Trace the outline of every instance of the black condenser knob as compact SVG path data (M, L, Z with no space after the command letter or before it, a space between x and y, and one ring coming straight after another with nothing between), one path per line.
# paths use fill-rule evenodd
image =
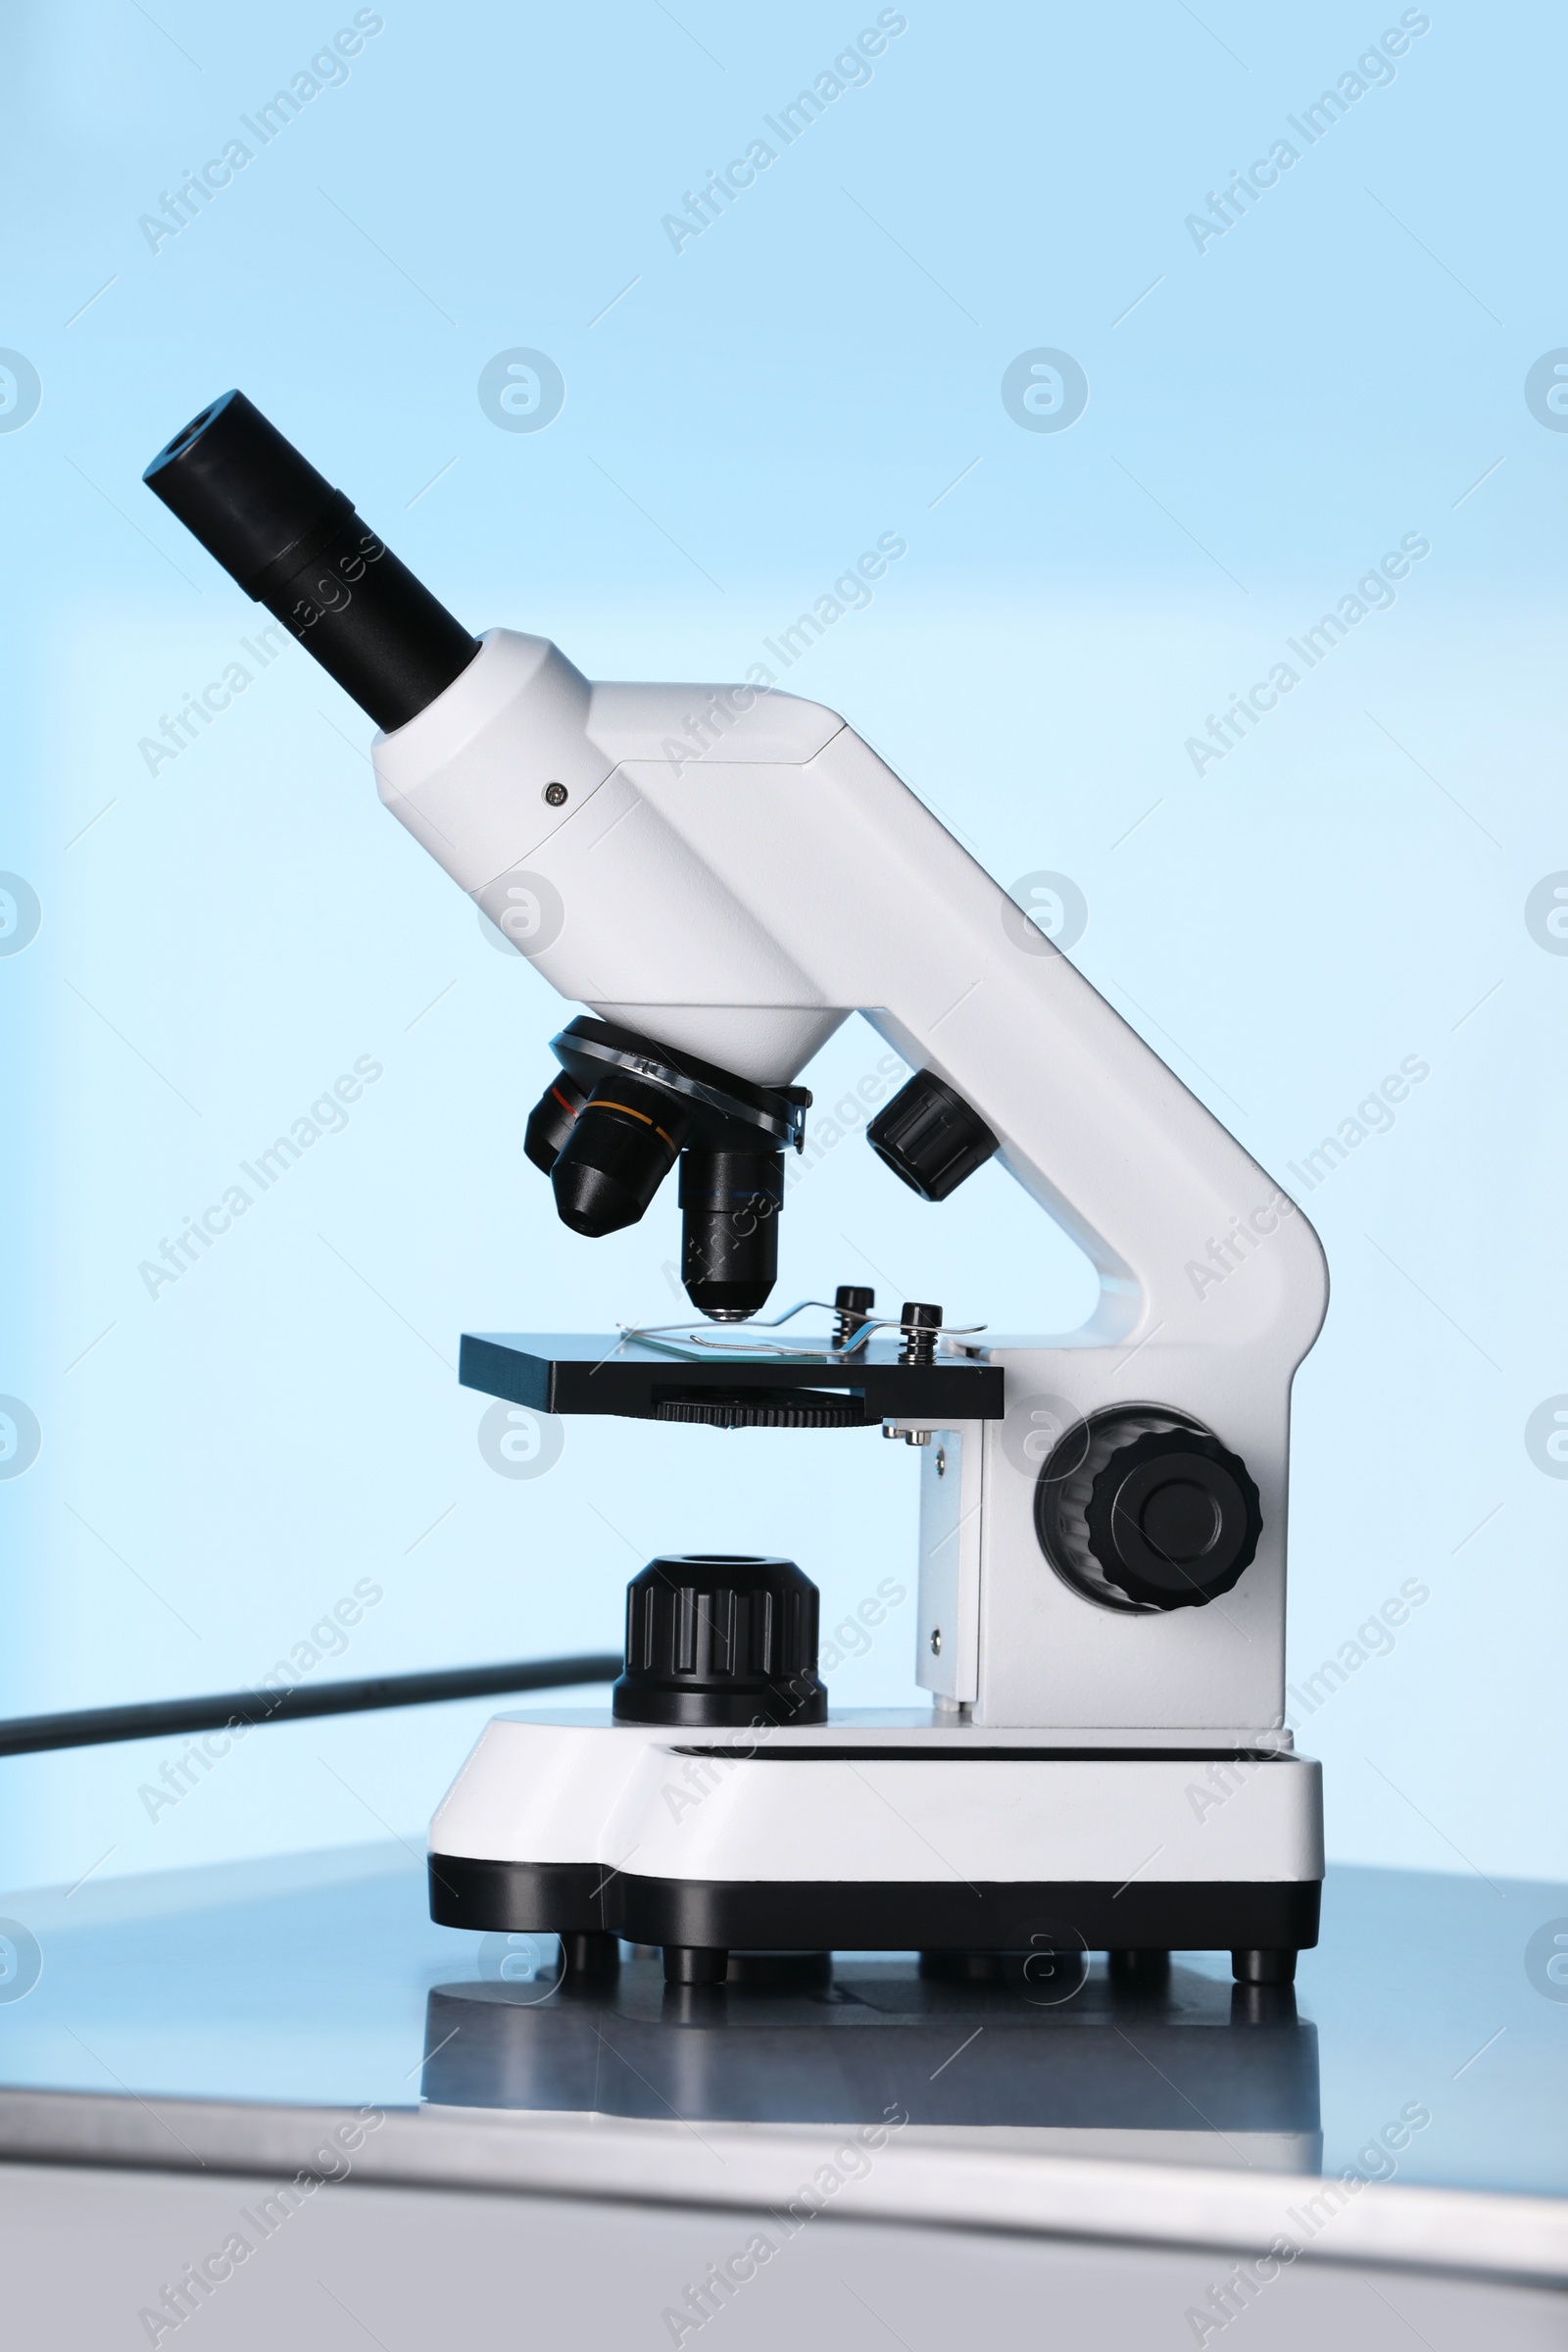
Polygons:
M884 1162L923 1199L940 1202L999 1150L998 1138L956 1092L928 1069L914 1075L867 1127L867 1140Z
M826 1715L826 1692L817 1676L819 1592L794 1562L779 1556L703 1554L662 1556L651 1562L628 1586L625 1669L613 1687L612 1704L615 1720L696 1727L822 1722Z
M1088 1546L1105 1579L1137 1603L1163 1610L1202 1605L1232 1589L1255 1555L1262 1525L1259 1493L1242 1459L1211 1435L1196 1430L1150 1430L1118 1447L1095 1476L1086 1513Z

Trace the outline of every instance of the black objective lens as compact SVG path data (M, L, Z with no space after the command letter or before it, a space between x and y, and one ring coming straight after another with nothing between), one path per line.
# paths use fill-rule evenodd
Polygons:
M524 1145L525 1157L546 1176L550 1176L562 1150L588 1096L564 1070L559 1071L530 1114L525 1128Z
M433 598L357 514L348 497L331 486L238 390L226 393L184 427L145 470L144 481L251 596L266 606L384 731L391 732L423 710L466 667L479 643Z
M568 1228L593 1239L637 1223L674 1162L690 1123L676 1099L618 1070L594 1091L579 1110L550 1171L559 1214Z
M692 1301L704 1315L718 1321L739 1320L757 1311L766 1301L777 1276L778 1219L784 1197L783 1152L688 1149L682 1156L679 1196L683 1216L682 1281Z

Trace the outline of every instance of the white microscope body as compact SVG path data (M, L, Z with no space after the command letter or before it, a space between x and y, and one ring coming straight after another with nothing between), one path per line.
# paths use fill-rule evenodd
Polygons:
M706 1943L683 1888L748 1886L769 1896L748 1941L809 1943L821 1887L858 1888L872 1942L895 1942L893 1886L1029 1885L1043 1935L1073 1919L1064 1888L1125 1888L1123 1918L1161 1887L1196 1932L1210 1887L1216 1933L1155 1938L1290 1951L1312 1933L1240 1933L1220 1888L1295 1889L1305 1922L1322 1873L1320 1778L1283 1732L1289 1388L1326 1311L1326 1268L1316 1237L1293 1203L862 741L831 710L766 690L590 684L546 640L495 631L464 674L373 753L382 801L562 994L605 1018L767 1086L786 1086L855 1009L911 1064L945 1079L996 1133L1004 1165L1086 1250L1102 1276L1096 1314L1064 1338L987 1342L982 1355L1006 1373L1006 1418L923 1428L917 1669L932 1714L865 1713L773 1731L766 1747L816 1752L805 1773L776 1771L752 1733L703 1732L711 1787L693 1804L680 1732L567 1714L500 1716L488 1729L431 1827L433 1885L467 1861L509 1866L478 1880L461 1914L488 1927L550 1928L555 1872L585 1867L615 1889L599 1920L631 1920L638 1881L660 1889L640 1940ZM1149 1402L1191 1417L1246 1461L1261 1500L1256 1555L1232 1591L1204 1606L1135 1610L1073 1588L1043 1556L1034 1508L1041 1466L1075 1419Z
M633 1223L679 1155L690 1295L721 1327L754 1310L772 1283L783 1159L806 1099L792 1083L846 1016L859 1010L915 1073L871 1129L878 1152L918 1191L940 1200L992 1151L1099 1269L1097 1311L1064 1337L981 1340L938 1331L940 1309L906 1301L900 1353L854 1322L792 1368L766 1405L737 1344L716 1376L739 1389L715 1405L711 1360L687 1348L689 1391L658 1387L637 1344L465 1337L464 1378L517 1402L567 1408L802 1429L887 1419L919 1449L921 1488L917 1670L929 1709L835 1714L815 1678L815 1591L792 1562L698 1555L729 1584L697 1589L693 1554L653 1562L629 1595L627 1664L611 1713L504 1714L489 1725L431 1827L431 1909L450 1924L560 1934L572 1966L610 1965L617 1936L662 1945L676 1984L716 1982L732 1949L911 1948L954 1954L1228 1947L1244 1981L1281 1984L1316 1936L1322 1853L1320 1776L1283 1731L1289 1391L1326 1310L1325 1261L1304 1216L839 715L770 689L591 684L545 639L500 631L476 641L239 391L195 416L147 468L147 485L374 717L381 800L564 998L591 1008L555 1042L563 1072L530 1120L529 1156L550 1172L562 1216L585 1233ZM779 1701L748 1722L736 1660L794 1661ZM695 1691L706 1660L731 1694Z

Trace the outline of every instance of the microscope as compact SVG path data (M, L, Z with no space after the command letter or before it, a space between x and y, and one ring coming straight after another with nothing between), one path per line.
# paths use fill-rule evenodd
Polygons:
M826 708L763 687L592 683L547 639L502 629L475 640L240 392L201 412L148 467L148 485L377 723L373 760L381 802L579 1014L564 1026L524 1145L568 1228L595 1237L637 1223L677 1164L690 1325L594 1335L466 1334L461 1381L541 1414L598 1413L791 1435L860 1429L906 1442L918 1461L917 1709L836 1710L817 1673L817 1588L788 1558L669 1552L631 1581L622 1672L609 1709L503 1713L489 1724L433 1820L429 1862L432 1916L470 1930L557 1936L572 1982L612 1977L622 1942L661 1948L670 1985L743 1984L752 1954L915 1950L934 1975L1106 1951L1123 1977L1157 1977L1172 1949L1228 1951L1241 1985L1285 1985L1317 1936L1323 1861L1320 1772L1283 1730L1289 1392L1327 1308L1326 1262L1304 1215L847 722ZM943 1202L993 1156L1091 1257L1101 1288L1090 1321L1062 1337L991 1337L917 1299L878 1316L870 1289L837 1287L820 1332L762 1314L775 1281L786 1152L802 1148L807 1064L858 1011L911 1071L867 1131L891 1176Z

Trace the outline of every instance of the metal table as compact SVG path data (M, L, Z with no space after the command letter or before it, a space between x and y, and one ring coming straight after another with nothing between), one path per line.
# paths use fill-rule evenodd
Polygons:
M665 1991L657 1958L626 1949L617 1979L588 1991L560 1986L552 1942L438 1930L427 1920L422 1857L395 1844L0 1898L0 2221L10 2342L58 2350L189 2339L211 2347L466 2344L816 2346L995 2344L1294 2346L1568 2344L1568 1888L1348 1868L1329 1875L1321 1948L1303 1956L1296 1994L1232 1986L1222 1955L1175 1955L1168 1979L1112 1981L1103 1960L1005 1963L992 1980L923 1973L912 1953L749 1959L721 1991Z

